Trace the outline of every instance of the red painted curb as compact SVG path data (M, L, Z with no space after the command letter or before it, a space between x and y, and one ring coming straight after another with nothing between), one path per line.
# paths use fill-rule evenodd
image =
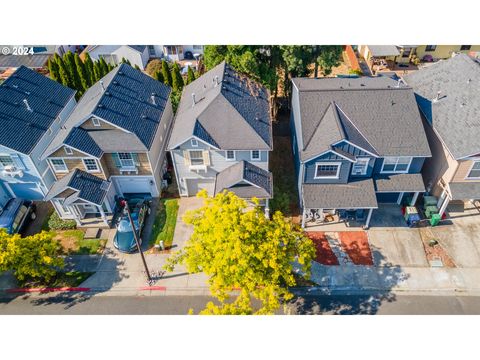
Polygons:
M147 287L142 287L138 289L141 290L156 290L165 291L166 289L166 287L164 286L145 286Z
M90 288L76 287L63 287L59 288L17 288L7 289L6 292L9 293L23 293L42 292L40 293L47 292L73 292L88 291L92 290Z

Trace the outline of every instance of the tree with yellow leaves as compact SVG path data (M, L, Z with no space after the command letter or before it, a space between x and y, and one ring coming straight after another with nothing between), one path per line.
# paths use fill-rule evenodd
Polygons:
M53 239L52 234L44 231L38 234L22 238L19 234L9 235L4 229L0 229L0 271L12 270L18 280L23 281L28 279L37 280L43 280L47 282L56 275L57 271L64 266L64 261L60 254L60 246L58 242Z
M204 207L186 212L183 218L184 222L193 226L194 230L185 247L168 259L166 269L172 272L176 264L184 264L189 273L203 272L208 275L211 294L219 300L220 306L210 302L200 314L273 314L280 306L283 300L290 300L293 296L289 291L289 287L295 286L294 263L298 264L303 274L309 274L311 261L315 253L313 243L279 212L275 213L271 220L266 218L256 199L251 199L257 206L249 207L246 201L227 191L209 199L204 191L196 195L205 198ZM254 309L252 302L256 300L261 306ZM232 299L232 291L238 291L239 295Z

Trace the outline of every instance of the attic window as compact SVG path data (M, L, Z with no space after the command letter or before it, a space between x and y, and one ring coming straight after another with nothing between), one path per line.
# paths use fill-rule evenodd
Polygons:
M197 139L191 139L191 146L194 147L198 147L198 143Z
M72 148L71 148L67 146L66 147L65 145L64 150L67 155L72 155L73 153L73 152Z
M95 118L92 118L92 122L93 126L98 127L102 126L101 125L99 119Z

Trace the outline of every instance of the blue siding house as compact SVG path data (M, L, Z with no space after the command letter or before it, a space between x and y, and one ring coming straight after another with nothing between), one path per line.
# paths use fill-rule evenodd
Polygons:
M17 197L32 200L42 200L55 180L54 176L45 160L41 160L42 153L53 140L67 117L75 106L75 91L56 82L26 67L22 66L0 86L0 188L10 197ZM2 195L0 189L0 203Z
M312 215L323 221L326 214L344 216L351 213L368 227L373 210L377 208L379 203L403 203L408 199L411 205L415 205L418 195L426 190L420 173L425 159L431 156L430 150L412 89L401 82L387 77L366 78L332 78L316 79L298 78L293 80L292 107L291 123L293 152L297 174L297 184L303 216L302 227Z

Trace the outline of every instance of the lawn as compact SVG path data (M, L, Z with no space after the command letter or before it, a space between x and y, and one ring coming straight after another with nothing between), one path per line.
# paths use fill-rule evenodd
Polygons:
M105 246L107 239L84 239L84 230L75 229L73 230L60 230L52 231L54 238L59 241L62 247L63 251L66 255L80 255L97 254L102 252Z
M175 229L177 217L178 209L179 205L177 199L161 199L159 204L154 223L152 229L152 235L150 241L151 246L159 244L162 240L166 249L171 248L173 241L173 237Z
M27 279L23 281L19 281L19 286L28 288L43 287L77 287L93 274L93 272L84 272L72 271L70 272L58 272L56 276L46 283L45 282L36 280L36 281Z

